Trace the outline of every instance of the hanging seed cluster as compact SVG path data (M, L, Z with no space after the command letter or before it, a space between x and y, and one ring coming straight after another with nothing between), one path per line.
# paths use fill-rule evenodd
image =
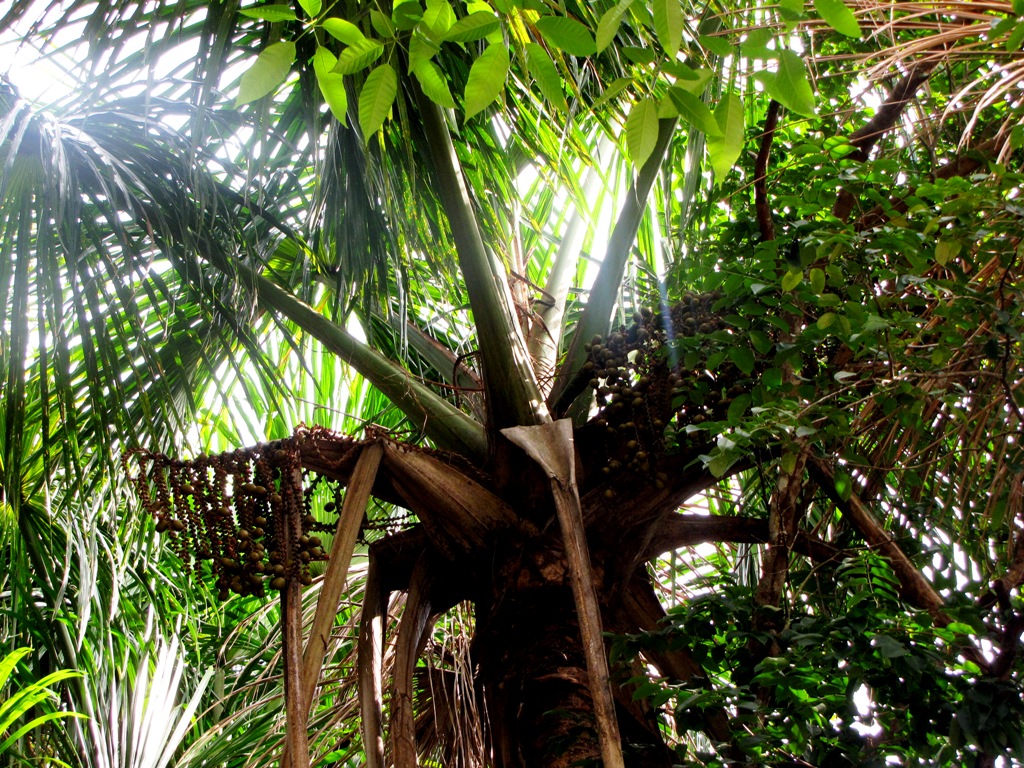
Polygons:
M221 601L233 594L263 596L267 589L282 590L291 578L310 584L309 562L326 559L319 537L310 534L318 527L308 509L309 499L304 492L298 454L292 441L286 440L209 457L203 455L189 462L145 451L125 455L125 463L132 459L138 462L138 472L130 477L147 511L156 519L156 530L167 536L185 563L191 560L197 573L212 573Z
M608 476L628 471L641 475L650 475L653 461L664 453L666 429L671 425L677 428L723 417L731 398L750 389L754 380L739 381L739 371L729 363L722 363L712 378L702 363L690 370L674 357L670 342L678 338L707 336L727 327L713 307L721 295L687 293L681 301L660 314L646 307L635 314L632 325L620 326L606 337L595 336L585 348L588 354L584 369L590 376L589 385L594 389L599 409L593 423L604 429L610 459L602 471ZM666 478L655 473L652 480L659 488ZM614 489L607 489L606 494L614 497Z

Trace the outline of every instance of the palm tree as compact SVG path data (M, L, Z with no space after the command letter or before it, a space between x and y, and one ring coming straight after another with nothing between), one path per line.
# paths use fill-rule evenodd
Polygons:
M364 752L367 766L431 759L468 765L674 764L673 742L715 747L729 760L798 761L801 748L758 756L771 716L740 717L747 703L768 710L786 700L766 682L788 650L800 609L815 617L853 612L858 585L890 585L895 600L875 606L911 636L875 631L884 653L946 643L943 670L971 665L974 687L954 689L961 704L989 684L1019 686L1012 590L1021 582L1015 545L993 521L1016 521L1020 361L1015 304L1013 178L996 168L977 189L956 182L996 161L1019 162L1002 102L1018 75L1009 46L1018 27L996 29L970 15L913 10L896 20L832 3L705 12L672 4L464 8L404 3L387 10L309 2L238 12L236 4L101 4L81 19L74 3L45 20L40 36L79 28L94 43L86 100L39 111L5 89L1 128L5 313L5 494L27 555L15 593L41 588L51 611L68 602L44 558L68 545L65 521L128 474L183 562L194 561L196 600L211 585L246 628L218 649L218 674L234 691L222 723L233 739L199 738L182 761L264 762L284 717L263 705L281 690L273 671L284 667L290 764L306 760L307 722L325 651L341 682L322 685L311 745L322 761ZM666 604L731 579L744 583L743 656L723 658L666 625ZM973 625L962 620L922 551L977 525L983 532L960 543L965 578L997 578ZM866 122L849 94L851 72L873 61L880 106ZM136 76L179 39L199 52L142 90ZM252 422L260 445L235 451L242 429L220 414L194 427L215 397ZM222 108L221 75L263 51L241 80L243 111ZM1001 742L958 714L968 752L992 760ZM58 514L34 507L28 471L58 491ZM230 451L177 460L191 431ZM610 669L604 631L635 641ZM955 316L978 321L959 344L942 324ZM982 627L1002 638L989 656L968 637ZM302 604L316 598L309 643L302 659ZM797 41L811 48L819 99L796 52ZM50 651L77 667L77 643L66 637ZM633 165L611 160L620 123ZM303 592L326 548L332 556L324 580ZM0 28L25 19L34 4L16 2ZM368 566L344 581L361 540ZM712 516L680 514L683 504L699 497ZM56 528L38 553L30 525ZM610 222L604 255L594 258L602 219ZM721 545L714 557L684 549L705 541ZM294 427L300 414L340 431ZM952 202L969 192L983 219ZM673 696L678 712L671 726L659 708ZM362 378L349 393L341 360ZM651 667L669 686L652 695ZM932 236L931 260L913 255ZM818 580L835 570L835 590Z

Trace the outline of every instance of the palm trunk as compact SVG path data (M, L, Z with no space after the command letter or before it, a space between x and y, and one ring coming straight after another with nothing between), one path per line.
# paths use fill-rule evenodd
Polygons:
M491 599L478 601L474 659L479 668L478 687L489 723L495 768L545 766L555 768L602 763L601 750L581 633L566 563L559 540L544 535L506 552L495 569ZM619 722L627 749L624 754L626 766L669 766L673 763L652 719L646 722L619 706ZM628 690L620 698L620 704L631 700ZM598 582L610 582L599 573Z

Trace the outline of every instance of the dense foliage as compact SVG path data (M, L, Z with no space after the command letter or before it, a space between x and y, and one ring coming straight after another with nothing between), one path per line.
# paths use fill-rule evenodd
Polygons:
M785 1L776 6L534 1L293 4L15 2L0 20L0 33L73 65L79 88L61 99L0 83L0 441L0 635L11 648L0 716L0 761L82 768L269 765L280 757L288 717L292 766L300 766L293 705L284 706L291 611L311 617L332 587L322 558L347 564L308 726L313 765L661 765L1014 765L1024 763L1024 602L1024 459L1021 455L1022 106L1024 9L1019 2L878 5ZM609 686L588 650L590 599L611 659ZM342 535L346 498L375 498ZM284 516L302 511L290 545ZM610 740L603 691L620 737Z

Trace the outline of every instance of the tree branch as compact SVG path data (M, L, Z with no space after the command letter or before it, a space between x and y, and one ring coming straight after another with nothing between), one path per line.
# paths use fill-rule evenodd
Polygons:
M856 150L846 157L862 162L867 161L871 150L881 137L894 126L917 91L928 79L938 60L930 60L916 65L898 82L875 114L865 125L850 135L849 140ZM832 212L835 217L843 221L847 220L856 202L855 196L843 187L839 193Z
M754 186L755 192L755 208L762 241L775 241L775 231L770 204L768 199L766 178L771 148L778 120L780 104L774 99L769 102L759 149L755 164Z

